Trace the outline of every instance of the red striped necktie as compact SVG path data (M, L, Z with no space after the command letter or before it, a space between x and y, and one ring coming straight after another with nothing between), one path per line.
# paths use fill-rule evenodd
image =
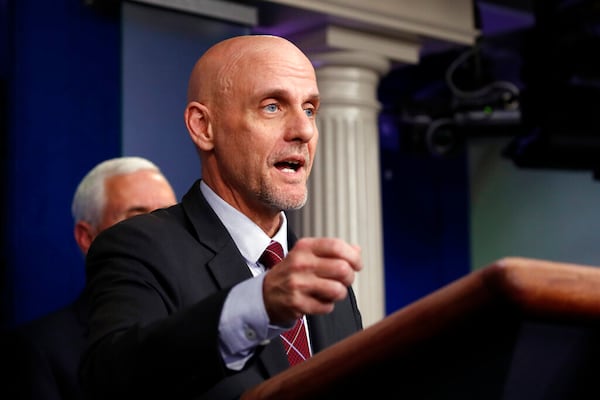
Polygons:
M303 318L299 318L293 328L285 332L280 335L291 367L305 360L310 357L310 352ZM283 259L283 250L281 245L277 241L272 241L261 256L259 260L265 267L267 270L271 268Z

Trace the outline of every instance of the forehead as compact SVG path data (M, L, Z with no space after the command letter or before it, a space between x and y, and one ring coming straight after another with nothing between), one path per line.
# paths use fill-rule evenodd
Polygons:
M109 178L105 182L109 199L114 198L128 198L140 195L145 195L157 192L165 186L167 185L163 177L155 171L149 170L140 170L135 172L115 175Z
M238 61L237 65L231 70L231 79L241 86L249 89L254 92L269 91L283 91L297 94L308 97L318 97L318 86L315 72L311 62L300 52L286 52L275 55L271 52L265 51L257 51ZM233 84L233 88L240 86Z

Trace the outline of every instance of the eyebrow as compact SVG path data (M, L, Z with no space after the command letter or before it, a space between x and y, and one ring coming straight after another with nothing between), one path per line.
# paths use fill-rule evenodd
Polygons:
M261 96L261 98L284 98L288 97L288 91L283 89L274 89L270 90L266 90ZM303 101L303 103L310 102L320 102L320 94L317 92L307 96L306 100Z

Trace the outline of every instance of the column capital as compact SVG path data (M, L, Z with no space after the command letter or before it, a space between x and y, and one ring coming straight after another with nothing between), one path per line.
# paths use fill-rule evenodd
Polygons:
M352 67L364 69L367 69L376 73L376 75L380 77L386 74L391 69L391 61L385 57L361 51L327 51L325 52L321 52L309 53L307 54L316 69L322 69L329 66L342 67Z
M322 105L320 113L325 115L327 108L324 104L342 106L344 111L336 109L335 113L352 113L355 107L366 107L373 110L380 110L380 104L376 97L377 88L381 77L387 73L390 68L390 61L382 56L356 51L329 51L317 53L309 53L308 56L315 67L319 87L321 94Z

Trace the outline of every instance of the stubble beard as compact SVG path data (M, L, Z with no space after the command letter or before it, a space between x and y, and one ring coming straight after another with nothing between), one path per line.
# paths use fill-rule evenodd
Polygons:
M263 186L260 191L259 196L265 204L269 204L272 208L285 211L288 210L297 210L303 207L306 203L308 197L306 184L304 184L304 190L300 193L289 193L276 187L268 185Z

